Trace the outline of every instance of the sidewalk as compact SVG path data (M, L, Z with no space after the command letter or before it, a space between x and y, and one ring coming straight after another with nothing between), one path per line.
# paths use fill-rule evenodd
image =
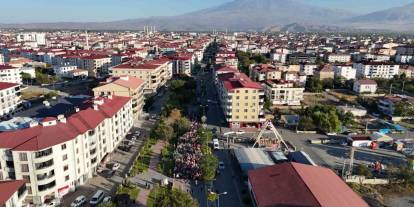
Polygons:
M138 185L140 188L140 192L136 201L140 206L146 206L149 194L151 189L146 189L145 187L145 183L147 183L151 185L151 187L154 183L153 180L162 180L169 177L167 177L157 171L157 167L160 162L161 156L161 150L165 147L166 143L163 141L158 141L152 148L152 154L149 166L149 168L146 172L139 174L131 179L135 183L139 183L142 185Z

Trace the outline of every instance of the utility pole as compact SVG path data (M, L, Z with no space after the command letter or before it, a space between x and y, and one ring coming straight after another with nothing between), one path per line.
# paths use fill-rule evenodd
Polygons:
M403 80L402 89L402 93L404 93L405 84L405 80Z
M392 95L392 90L393 84L391 84L390 87L389 95Z

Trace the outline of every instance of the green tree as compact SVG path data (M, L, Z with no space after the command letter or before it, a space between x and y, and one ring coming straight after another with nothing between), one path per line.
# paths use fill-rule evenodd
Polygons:
M100 204L99 203L98 207L116 207L117 205L115 203L111 202L105 202Z
M203 179L206 181L211 181L215 178L216 170L218 166L218 158L212 154L206 154L201 158L200 162L200 166L202 174Z
M176 121L173 126L174 130L179 137L185 133L190 130L191 126L191 122L186 118L184 117L182 117Z
M316 127L313 122L312 118L307 116L303 116L302 118L301 116L298 126L298 128L301 130L308 131L317 129L316 128Z
M359 164L356 170L356 172L358 175L365 176L367 178L368 178L372 177L372 173L371 171L366 165L362 164L360 166Z
M394 109L394 114L392 115L399 116L412 116L414 115L414 111L413 106L411 103L405 102L399 102L395 104Z
M310 78L310 79L306 81L306 86L305 86L307 91L314 93L319 93L323 91L323 85L321 81L315 77L314 77Z
M201 144L207 146L209 142L213 141L212 140L213 134L210 129L206 129L200 128L202 129L199 129L197 133L198 135L199 141L200 139Z
M181 88L185 85L186 82L183 80L177 79L179 80L172 80L171 83L171 90L175 91Z
M174 134L174 129L169 125L162 119L161 119L159 123L157 125L153 130L151 134L151 137L157 139L168 140L172 138Z
M340 120L344 126L346 126L353 125L354 123L354 115L350 112L345 112L347 113L340 112L339 115Z
M163 187L157 186L151 190L148 200L146 205L149 207L197 207L199 206L197 202L194 198L192 198L190 194L178 189L170 189L166 187Z

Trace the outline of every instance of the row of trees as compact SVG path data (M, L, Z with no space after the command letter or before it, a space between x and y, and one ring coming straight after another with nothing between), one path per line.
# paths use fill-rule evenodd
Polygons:
M193 198L192 198L190 194L181 190L174 188L172 189L167 187L155 186L151 191L148 199L147 206L150 207L198 207L199 205L197 201Z
M270 62L271 61L262 54L253 54L250 52L237 51L236 55L238 59L239 63L239 67L241 71L242 72L248 75L249 75L249 68L251 64L262 64Z
M312 77L307 79L305 87L306 91L314 93L319 93L323 91L325 89L345 89L352 90L353 86L354 80L347 80L340 78L339 78L320 80L316 77Z
M178 109L182 111L186 111L188 105L190 105L195 99L195 93L196 83L194 79L190 77L181 77L181 78L174 80L171 81L170 86L170 94L167 102L163 108L162 115L167 116L168 116L173 109Z
M301 114L301 118L300 119L298 128L301 130L314 130L318 129L329 133L336 132L334 133L340 132L342 126L346 126L354 124L354 117L350 112L344 113L338 110L334 106L324 105L316 105L318 106L310 107L306 108Z

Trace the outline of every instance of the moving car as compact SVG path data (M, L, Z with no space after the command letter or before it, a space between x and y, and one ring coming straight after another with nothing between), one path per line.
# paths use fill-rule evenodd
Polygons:
M70 207L78 207L83 206L86 202L86 197L83 195L79 196L70 204Z
M220 170L224 170L225 169L225 165L223 161L220 161L218 165L218 167Z
M218 150L219 148L219 140L217 139L213 139L213 148L214 150Z

